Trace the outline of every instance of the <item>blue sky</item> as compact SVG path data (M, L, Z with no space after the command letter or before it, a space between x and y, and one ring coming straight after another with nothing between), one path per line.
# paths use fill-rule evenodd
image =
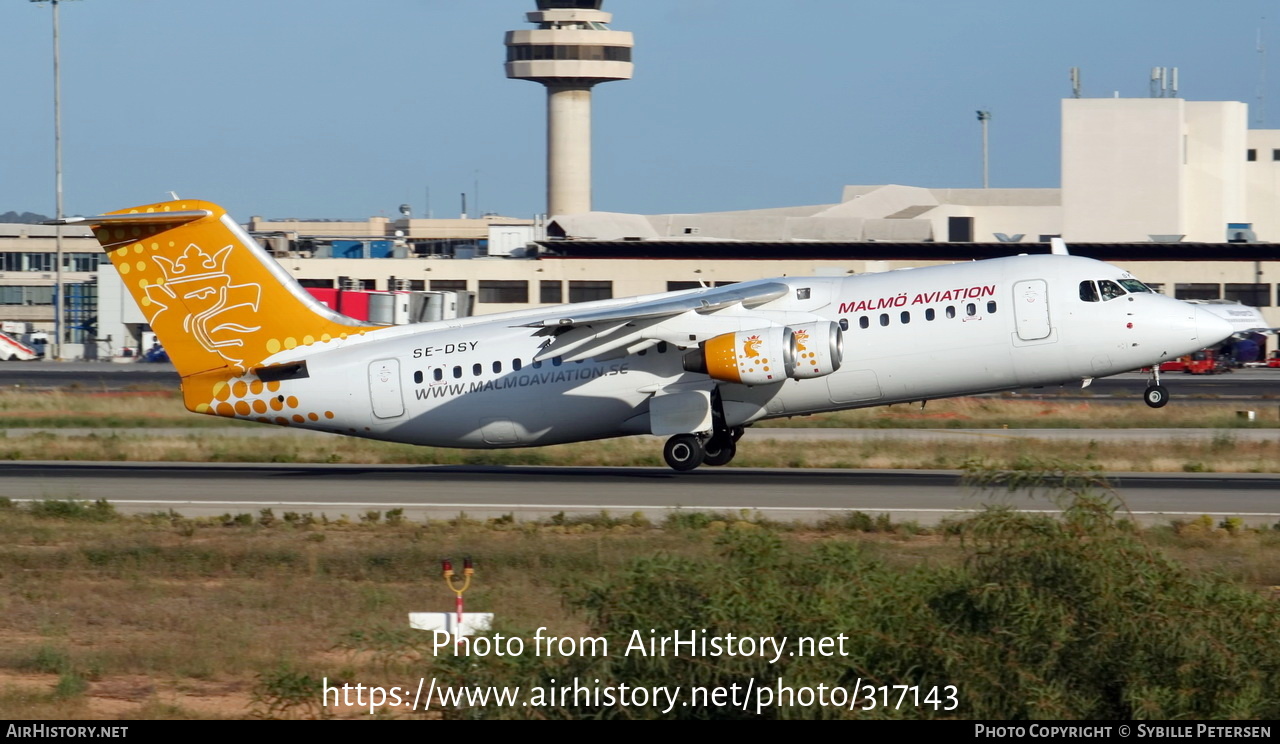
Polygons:
M1055 187L1059 183L1059 101L1070 94L1068 68L1081 67L1086 97L1145 96L1151 66L1178 66L1185 99L1248 101L1254 121L1260 79L1259 28L1267 45L1267 126L1280 129L1280 4L1263 0L969 0L605 0L615 28L636 33L636 79L596 87L594 115L595 209L645 213L718 211L835 202L844 184L898 183L934 187L981 186L981 139L975 109L991 110L991 182L994 187ZM356 218L394 213L402 202L423 214L429 187L434 216L456 216L463 190L484 210L523 218L544 210L544 88L503 76L503 32L524 27L533 0L79 0L61 3L66 212L86 214L161 200L167 191L222 203L236 216ZM51 25L49 5L10 0L0 5L0 64L5 102L0 119L0 209L53 213Z

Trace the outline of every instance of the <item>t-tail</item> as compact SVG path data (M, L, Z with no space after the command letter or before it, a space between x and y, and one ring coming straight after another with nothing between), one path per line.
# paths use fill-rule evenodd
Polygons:
M178 200L133 208L94 217L64 219L61 224L88 224L182 377L185 404L191 411L230 414L219 410L220 393L233 381L262 366L277 352L313 344L329 344L379 327L342 316L315 300L218 205L197 200Z

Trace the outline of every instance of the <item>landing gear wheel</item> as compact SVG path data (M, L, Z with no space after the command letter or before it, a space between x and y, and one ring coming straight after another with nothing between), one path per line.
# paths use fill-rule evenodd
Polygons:
M722 432L712 436L704 445L705 454L703 464L710 466L722 466L728 464L736 454L736 443L730 432Z
M695 469L704 462L706 453L701 438L692 434L682 434L671 437L665 444L663 455L666 462L672 469L681 472L687 472Z
M1144 395L1144 401L1149 407L1156 408L1164 407L1169 401L1170 397L1167 388L1161 385L1153 385L1146 388Z

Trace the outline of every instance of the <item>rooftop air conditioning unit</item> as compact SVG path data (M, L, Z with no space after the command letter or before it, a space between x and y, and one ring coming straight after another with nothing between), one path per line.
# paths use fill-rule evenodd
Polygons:
M1226 238L1227 242L1238 243L1253 243L1257 242L1257 238L1252 228L1252 223L1228 223L1227 227Z

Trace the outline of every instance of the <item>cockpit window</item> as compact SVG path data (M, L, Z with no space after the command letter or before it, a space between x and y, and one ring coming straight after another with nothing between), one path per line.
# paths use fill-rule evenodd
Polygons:
M1122 279L1118 281L1124 289L1131 293L1149 293L1153 291L1140 281L1135 279L1129 278L1131 279Z
M1098 302L1100 299L1095 283L1091 280L1081 281L1079 288L1080 300L1087 302Z
M1104 301L1115 299L1123 296L1127 293L1117 284L1109 280L1100 280L1098 283L1100 292Z

